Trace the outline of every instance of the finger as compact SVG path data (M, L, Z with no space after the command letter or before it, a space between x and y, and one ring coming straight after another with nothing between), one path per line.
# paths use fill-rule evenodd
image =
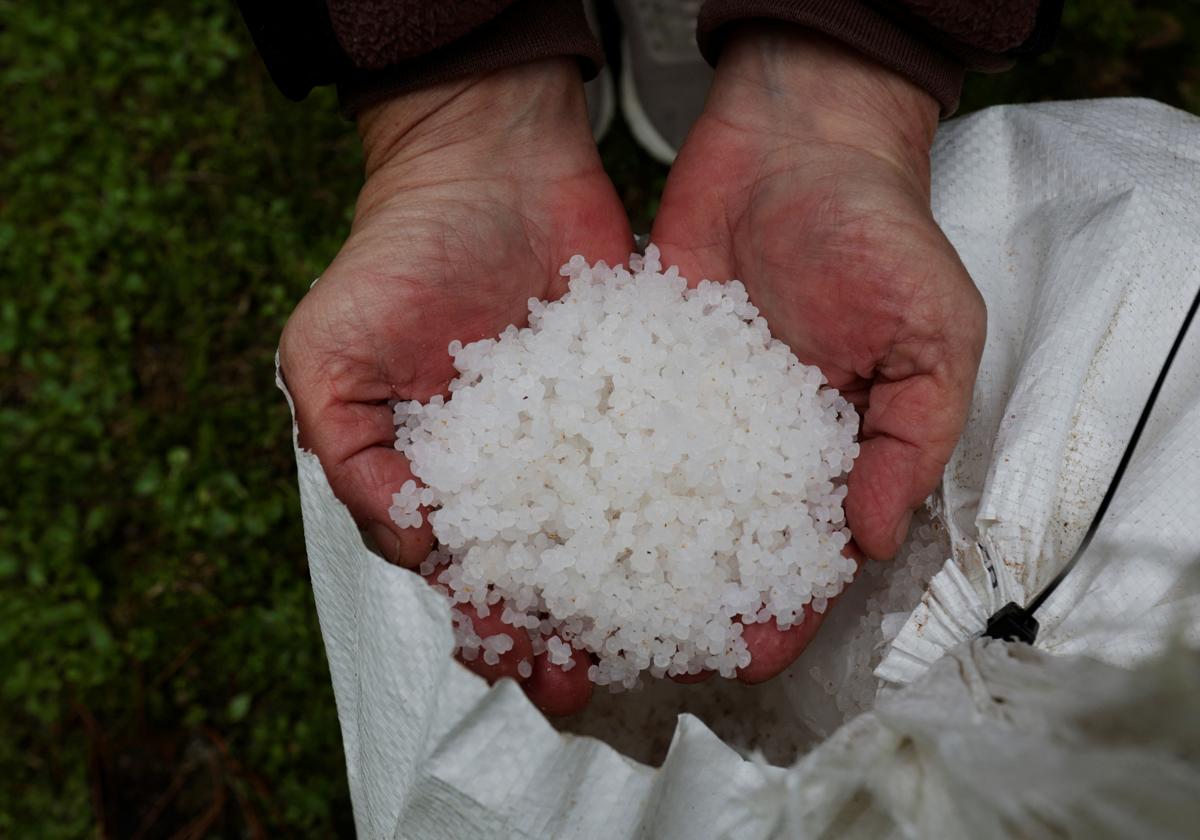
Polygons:
M503 604L499 603L490 607L487 616L481 617L477 608L469 604L457 604L453 609L462 615L470 618L474 632L483 640L503 633L512 639L512 648L498 657L498 662L488 663L482 649L469 659L464 656L462 651L456 652L456 658L470 670L487 680L491 684L504 677L508 677L519 683L526 680L520 673L521 662L533 664L535 659L528 633L522 628L516 628L501 619Z
M389 443L370 445L340 460L335 456L341 442L323 440L317 423L318 429L308 438L319 440L311 447L320 459L335 495L345 504L355 519L369 536L373 547L385 560L411 569L427 556L434 543L433 529L425 517L429 509L421 508L422 522L416 527L400 528L389 513L393 495L410 479L416 480L408 460ZM325 423L330 424L330 418L341 412L334 407L325 414ZM391 424L390 411L385 405L386 423ZM330 453L329 459L322 458L322 452Z
M408 460L394 448L395 430L390 400L394 395L372 366L343 359L334 369L316 357L306 336L312 333L299 309L284 334L280 351L281 367L295 406L301 445L318 456L332 489L370 539L374 549L388 561L409 567L419 564L429 552L433 542L432 529L425 520L418 528L400 528L389 515L393 493L414 476Z
M746 667L737 669L737 680L747 684L757 684L773 678L791 665L814 638L823 620L824 614L814 612L810 604L804 607L803 621L781 631L774 617L767 623L748 624L744 626L743 637L751 654L751 662Z
M871 390L870 405L863 417L860 439L860 453L847 479L848 494L844 504L848 525L858 545L869 556L881 560L893 557L905 538L913 512L938 485L962 428L971 391L956 393L932 376L917 376L901 381L878 384Z
M826 609L818 614L810 604L805 606L802 624L791 626L787 631L780 631L774 618L767 624L758 623L752 624L743 622L743 635L752 658L750 665L738 671L738 679L744 683L753 684L770 679L783 671L795 661L816 635L825 617L835 606L841 595L827 599ZM852 559L856 562L855 577L866 559L858 545L852 540L842 550L842 555Z
M534 659L532 676L523 684L528 698L547 716L566 716L582 711L590 700L594 684L588 679L587 672L591 662L586 653L573 649L574 666L565 672L561 667L550 662L548 652L543 652Z
M941 294L915 293L909 303L910 315L874 372L874 380L860 430L860 454L848 478L848 495L845 506L848 523L856 541L870 558L883 559L893 557L906 536L913 512L937 486L965 425L987 331L986 307L979 293L949 244L944 242L952 263L932 265L931 270L950 281Z

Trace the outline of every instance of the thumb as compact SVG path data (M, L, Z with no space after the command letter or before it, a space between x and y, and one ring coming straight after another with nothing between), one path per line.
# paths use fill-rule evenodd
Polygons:
M892 558L905 538L913 511L930 495L939 483L964 426L969 409L978 354L963 351L929 372L915 372L902 379L878 379L871 388L861 427L860 453L849 475L845 508L847 521L856 542L868 556L877 559Z
M358 525L366 532L372 547L389 562L412 568L423 560L433 545L432 527L425 520L418 528L400 528L389 514L393 495L405 482L414 478L409 460L394 448L395 437L390 386L355 366L323 364L310 353L297 349L297 337L290 324L281 342L280 359L284 379L294 401L301 446L316 454L337 498L346 505ZM338 370L337 382L327 377L326 370Z

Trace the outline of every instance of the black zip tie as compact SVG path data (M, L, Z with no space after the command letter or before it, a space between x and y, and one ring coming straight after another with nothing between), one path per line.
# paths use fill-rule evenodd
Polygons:
M983 637L1034 644L1040 625L1034 615L1074 568L1091 543L1114 497L1138 444L1175 357L1200 306L1200 290L1198 290L1165 360L1105 494L1079 546L1069 561L1047 585L1024 608L1012 601L1005 605L990 617Z

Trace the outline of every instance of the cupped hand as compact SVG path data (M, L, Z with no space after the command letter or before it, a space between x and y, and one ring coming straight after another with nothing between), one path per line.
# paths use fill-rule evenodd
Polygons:
M281 341L282 372L295 401L302 444L318 455L333 489L387 560L412 568L423 560L434 542L430 526L401 530L388 515L392 494L413 476L408 461L396 450L391 401L426 399L445 392L456 373L446 347L453 340L467 342L494 336L510 324L525 324L528 298L554 299L566 290L557 268L576 252L615 263L627 258L633 242L624 211L602 167L589 129L578 70L570 60L553 58L419 91L372 108L358 119L366 159L366 180L358 200L351 233L333 262L290 317ZM467 664L490 679L508 675L523 682L532 699L547 712L568 713L586 704L591 689L583 666L565 673L533 656L525 633L501 624L476 631L509 632L516 644L496 668L477 660ZM522 657L532 659L533 675L523 680L515 668Z
M983 300L930 210L929 151L938 117L937 102L903 78L834 42L794 29L749 26L736 33L724 49L703 115L693 127L669 176L652 237L662 250L664 264L677 263L691 280L739 278L776 337L787 343L803 363L816 365L859 410L861 452L849 477L845 511L856 547L871 558L891 558L904 539L913 511L934 489L963 429L987 327ZM796 658L816 632L822 617L809 610L803 623L782 634L771 624L746 627L754 662L738 676L752 683L774 676Z

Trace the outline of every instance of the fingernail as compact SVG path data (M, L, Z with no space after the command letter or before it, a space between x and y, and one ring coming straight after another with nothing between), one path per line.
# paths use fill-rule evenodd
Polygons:
M906 540L913 515L912 511L906 511L902 517L897 528L894 541L897 546L902 545Z
M367 535L369 539L368 546L388 562L396 565L400 565L400 540L391 529L381 523L370 523L367 528Z

